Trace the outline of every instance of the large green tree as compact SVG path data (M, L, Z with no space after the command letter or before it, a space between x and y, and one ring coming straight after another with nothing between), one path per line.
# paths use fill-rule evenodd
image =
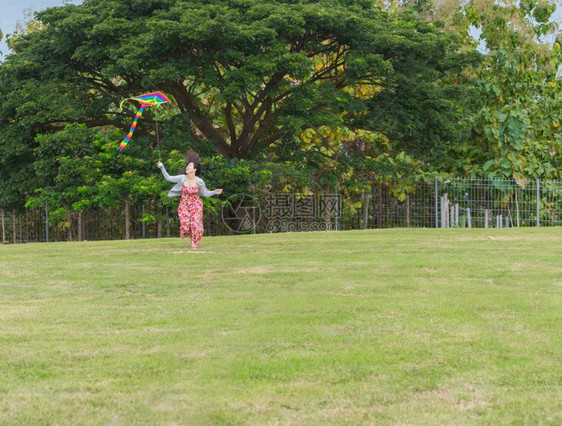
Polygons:
M52 8L37 14L45 28L17 38L12 43L15 54L8 58L3 70L18 78L20 88L28 81L27 96L38 96L48 92L51 112L35 119L45 126L71 121L93 126L113 125L127 130L134 108L121 111L115 106L125 97L147 90L163 90L173 98L178 113L174 132L188 131L194 139L204 139L214 144L220 153L229 158L247 158L292 134L299 134L304 128L325 125L336 126L341 120L341 111L357 112L366 110L364 99L358 100L345 88L368 84L377 88L377 101L369 107L383 109L407 85L409 94L420 81L428 84L438 79L443 70L451 66L451 43L446 34L433 25L418 21L414 14L390 14L364 0L300 1L267 1L86 0L83 4ZM151 113L147 111L137 133L155 141ZM18 123L25 118L17 109L10 117ZM425 88L416 95L444 97L442 93L428 93ZM41 110L41 103L30 100L30 109Z

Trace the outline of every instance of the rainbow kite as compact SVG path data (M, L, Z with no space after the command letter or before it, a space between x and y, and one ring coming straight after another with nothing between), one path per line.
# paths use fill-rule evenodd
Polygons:
M121 104L122 105L124 101L129 99L138 101L140 103L140 107L135 117L132 125L129 132L117 149L121 151L126 147L132 136L136 128L137 123L143 112L146 106L150 106L159 105L170 101L165 95L160 92L154 92L148 94L142 95L135 97L125 99Z

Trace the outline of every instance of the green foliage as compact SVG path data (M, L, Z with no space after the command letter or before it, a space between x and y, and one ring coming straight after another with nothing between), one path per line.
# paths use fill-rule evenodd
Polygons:
M562 140L560 129L562 118L561 101L562 79L556 75L562 64L562 54L560 43L539 43L540 37L552 31L556 24L548 20L555 9L554 4L548 2L526 1L517 6L502 7L497 5L478 10L469 3L467 7L467 16L473 24L481 28L489 50L483 67L478 70L474 83L479 93L479 111L472 119L474 131L471 146L466 146L464 151L470 160L463 169L471 175L483 175L487 177L515 178L524 186L528 178L557 179L561 177L562 153Z
M116 151L120 139L112 139L119 133L103 133L89 129L84 125L67 125L64 129L55 133L38 135L36 139L38 146L35 150L35 173L40 187L27 203L28 206L42 205L46 203L53 209L64 207L80 211L98 207L117 206L126 201L132 203L148 202L161 198L165 185L154 173L154 159L146 160L141 158L124 155Z
M0 129L0 205L21 206L36 189L42 190L35 195L56 205L71 205L83 210L98 205L110 205L120 196L128 200L155 199L158 190L149 179L154 162L193 146L205 159L219 153L227 158L251 158L257 161L294 163L293 170L312 169L317 161L304 162L305 153L298 138L304 129L326 126L333 128L366 126L396 139L394 156L403 151L419 152L429 145L436 148L453 126L445 125L449 103L442 105L449 93L433 88L435 82L460 64L454 60L455 43L435 26L418 21L414 13L390 14L364 1L288 2L269 0L265 2L193 1L165 0L146 2L89 0L78 6L66 5L39 12L27 30L10 39L12 53L0 67ZM140 121L134 139L123 155L114 153L115 142L127 131L137 106L127 101L121 110L117 107L125 97L152 90L162 90L171 97L173 103L157 108L148 108ZM420 101L409 112L407 99L422 80L428 84L416 93L419 99L428 95L436 105L431 122L415 115L429 104ZM289 173L295 187L307 187L299 178L307 173ZM400 87L408 88L396 108L394 100ZM325 179L332 181L337 170L332 166ZM79 125L101 129L102 133L90 132ZM275 187L284 180L271 175ZM224 183L244 181L240 175ZM121 133L107 133L109 128L119 128ZM410 134L401 131L400 120ZM168 202L160 192L160 202ZM227 173L240 167L234 164ZM388 117L397 118L392 125Z
M431 84L452 67L462 68L463 59L451 56L455 48L449 36L434 25L421 23L413 13L389 14L364 1L298 2L290 3L274 0L263 2L204 2L156 1L140 4L128 1L90 0L79 6L71 5L49 9L37 15L45 27L13 40L14 56L8 59L5 70L10 76L18 76L26 69L34 94L49 93L55 100L41 119L42 124L57 122L83 122L89 126L111 125L123 128L134 110L127 105L125 114L114 108L122 98L146 90L164 90L175 101L161 117L170 136L180 133L192 140L204 140L228 158L246 158L269 148L271 143L282 144L286 135L297 135L305 128L326 125L339 126L343 107L347 112L386 109L389 97L395 96L397 87L417 84L412 78ZM344 90L359 83L380 88L380 93L368 103ZM155 142L152 123L159 111L147 111L137 131ZM77 104L67 113L52 118L50 112L60 111L70 102ZM385 123L372 117L369 125L381 128ZM38 110L37 101L30 99L31 107ZM24 95L31 99L31 91L27 90ZM434 92L441 100L445 94ZM422 119L416 131L424 127ZM440 127L434 121L430 127Z
M82 4L51 8L37 14L21 32L8 37L11 53L0 66L0 207L21 210L26 203L80 211L127 202L149 204L156 221L164 208L173 209L177 200L167 197L168 186L154 165L162 159L172 175L182 167L185 150L193 147L203 158L204 178L214 187L223 187L226 194L275 190L321 191L337 182L353 191L362 191L365 179L379 181L418 178L437 172L493 177L514 177L524 185L528 178L561 178L561 79L555 75L562 63L560 41L547 45L538 41L554 30L552 1L523 0L518 6L500 6L491 0L454 7L455 32L432 17L437 7L430 1L390 2L386 5L357 0L299 1L161 0L87 0ZM147 108L126 151L118 154L116 147L128 130L138 106L133 102L120 103L124 98L153 90L163 90L173 102L157 108ZM466 34L471 24L481 28L489 50L484 56L475 51ZM218 198L204 199L205 208L216 209L223 203Z

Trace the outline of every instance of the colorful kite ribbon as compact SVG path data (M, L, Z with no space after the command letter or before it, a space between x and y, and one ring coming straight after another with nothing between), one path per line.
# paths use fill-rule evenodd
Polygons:
M125 100L129 99L138 101L140 103L140 107L130 128L129 132L121 143L117 149L121 152L126 147L132 137L137 125L138 121L142 114L146 106L159 105L170 101L165 95L160 92L153 92L148 94L147 94L125 99L121 103L121 107Z

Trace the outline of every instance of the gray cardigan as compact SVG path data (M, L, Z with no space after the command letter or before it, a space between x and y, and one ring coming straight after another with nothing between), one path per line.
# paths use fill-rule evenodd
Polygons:
M182 175L170 176L162 164L161 170L164 177L167 181L177 184L169 191L168 195L169 197L178 196L182 196L182 186L187 176L183 174ZM199 188L198 191L198 195L201 196L209 197L217 194L217 190L208 191L204 182L200 177L195 177Z

